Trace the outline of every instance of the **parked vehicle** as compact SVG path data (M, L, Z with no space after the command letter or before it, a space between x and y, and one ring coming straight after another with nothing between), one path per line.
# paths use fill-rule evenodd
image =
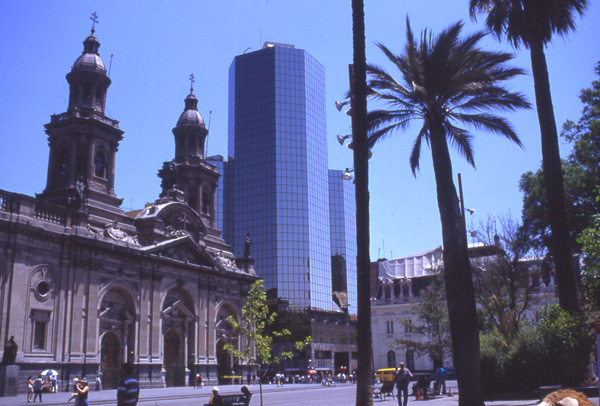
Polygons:
M389 382L393 382L394 380L394 374L396 370L395 368L383 368L385 369L380 369L376 371L376 375L380 382L382 383Z

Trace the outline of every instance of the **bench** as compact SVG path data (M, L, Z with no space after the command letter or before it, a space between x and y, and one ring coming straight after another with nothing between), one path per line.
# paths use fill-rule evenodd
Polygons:
M384 382L381 387L377 388L374 389L374 398L378 398L384 400L387 395L393 396L391 397L394 398L394 390L395 384L392 380L391 382Z
M252 394L250 394L247 399L244 394L222 394L221 397L223 406L247 406L249 405ZM208 403L203 406L210 406Z

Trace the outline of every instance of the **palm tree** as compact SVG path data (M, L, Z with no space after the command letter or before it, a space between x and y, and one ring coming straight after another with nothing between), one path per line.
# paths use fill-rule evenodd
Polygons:
M353 90L352 105L352 129L354 150L355 183L357 234L357 330L361 332L357 335L358 361L356 400L356 406L365 406L373 404L373 390L372 386L373 366L373 353L371 329L370 286L370 268L369 201L368 174L367 117L367 99L365 38L364 7L363 0L352 0L353 40L353 64L354 68L351 80Z
M570 238L562 166L559 151L558 136L550 90L544 47L551 39L554 33L564 35L575 28L574 14L583 15L588 5L588 0L470 0L470 15L475 20L477 12L487 12L486 25L498 39L505 34L510 43L517 49L521 44L530 50L538 117L540 125L542 146L542 164L548 204L548 213L551 232L551 244L549 248L555 264L557 275L559 303L564 310L581 312L578 277L573 259L573 252Z
M460 405L478 406L483 405L479 367L479 336L471 267L468 256L466 232L453 179L448 143L452 143L470 164L475 165L471 141L472 135L465 127L477 130L486 130L505 137L521 146L521 142L507 120L489 112L493 110L510 111L531 107L521 94L509 91L499 83L524 73L521 69L505 65L514 56L508 53L486 51L476 46L486 33L478 32L461 40L462 22L455 23L435 37L426 31L421 34L420 41L416 41L407 18L407 42L403 54L395 55L381 43L377 45L400 72L400 82L379 66L368 64L370 96L387 104L389 110L375 110L368 114L370 145L399 130L406 130L412 122L419 120L422 125L414 142L410 158L411 169L416 177L423 140L431 147L444 246L444 273L454 361L457 372Z

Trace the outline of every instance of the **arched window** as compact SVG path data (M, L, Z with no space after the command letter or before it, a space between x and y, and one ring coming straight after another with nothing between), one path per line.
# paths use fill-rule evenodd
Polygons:
M102 178L106 178L106 159L103 153L101 152L97 152L94 159L94 172L95 176Z
M210 197L208 193L209 192L203 192L202 197L202 213L205 214L209 214L210 210Z
M387 354L387 364L388 368L394 368L396 365L396 355L394 351L393 350L389 350Z
M62 176L67 175L69 167L68 168L69 158L69 153L67 149L62 149L64 150L61 150L58 157L57 166L57 173Z

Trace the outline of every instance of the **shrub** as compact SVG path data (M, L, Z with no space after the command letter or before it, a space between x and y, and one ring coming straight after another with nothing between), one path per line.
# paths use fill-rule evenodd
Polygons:
M530 392L536 390L541 386L556 385L572 386L581 384L586 376L593 341L587 331L582 317L568 312L556 305L552 305L541 312L537 323L524 326L519 330L513 339L510 347L505 346L493 331L480 337L482 389L486 395L495 395L503 393Z

